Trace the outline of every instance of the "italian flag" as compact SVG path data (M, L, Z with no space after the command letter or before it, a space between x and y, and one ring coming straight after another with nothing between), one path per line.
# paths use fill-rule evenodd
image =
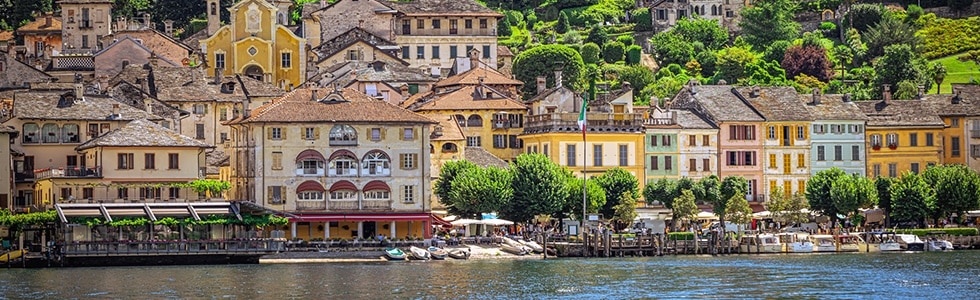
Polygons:
M578 124L582 132L583 137L583 141L585 138L587 124L586 119L586 114L588 98L588 93L585 93L578 121Z

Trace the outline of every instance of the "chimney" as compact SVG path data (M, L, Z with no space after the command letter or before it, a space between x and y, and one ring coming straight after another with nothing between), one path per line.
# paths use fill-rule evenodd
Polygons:
M559 88L562 87L562 70L556 70L554 71L555 81L555 88Z
M216 84L220 83L223 76L223 69L217 68L216 68L214 70L214 83Z
M842 101L845 103L849 103L852 102L851 95L850 93L844 93L842 97Z
M883 88L882 92L882 96L883 100L886 104L890 104L892 99L891 98L890 84L883 84L882 88Z
M543 93L547 88L546 85L546 78L542 76L540 76L536 78L536 82L537 92L539 94Z
M759 97L761 93L761 88L758 86L753 86L751 89L750 93L750 97L752 98Z
M159 67L159 57L153 52L151 52L151 54L148 60L149 60L150 65L155 68Z
M632 88L631 84L627 81L623 81L621 84L621 89L624 90L631 90Z
M953 96L951 99L951 104L957 104L961 103L961 101L960 90L953 88L952 91L954 95Z
M820 89L818 88L813 88L812 91L812 104L817 105L821 104L820 95Z
M120 109L119 104L113 104L112 109L112 115L117 116L117 119L120 114Z
M917 100L924 100L925 90L925 86L923 85L919 85L917 91L917 96L916 94Z
M147 28L151 28L151 21L150 14L148 13L144 13L143 16L143 26Z
M75 83L74 86L74 94L76 101L79 101L83 99L84 93L84 89L83 84L79 83Z
M475 48L473 48L468 54L470 59L471 69L475 69L479 67L480 63L479 58L480 51Z
M52 25L52 19L53 17L52 12L46 12L45 15L45 24L44 26L45 28L53 26Z
M400 95L405 99L407 99L409 97L410 97L408 84L402 84L400 88Z
M170 20L166 20L164 21L165 29L165 34L169 37L173 37L173 22L175 21Z

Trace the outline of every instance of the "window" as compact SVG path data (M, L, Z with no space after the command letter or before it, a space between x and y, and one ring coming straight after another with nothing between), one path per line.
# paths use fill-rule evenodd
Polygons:
M934 146L934 138L933 133L927 133L925 134L926 142L926 146Z
M464 28L467 29L472 29L472 19L465 19L464 22Z
M672 144L672 137L667 135L663 135L665 136L662 136L662 145L665 146L671 146Z
M897 163L889 163L888 166L888 176L891 177L897 177Z
M403 198L403 202L408 203L412 203L414 202L415 194L415 186L403 186L402 189Z
M872 169L872 173L874 178L880 177L881 173L881 165L879 164L873 164Z
M276 127L272 127L274 128L270 128L270 139L275 140L283 140L283 132L282 128Z
M657 156L652 156L651 155L650 170L659 170L659 157Z
M768 139L772 140L776 139L776 130L775 126L769 126L768 129Z
M282 54L281 52L281 66L283 69L287 69L291 68L291 53L287 52L283 52Z
M449 48L449 52L450 58L457 58L458 54L458 46L454 45L451 45Z
M824 125L813 124L813 132L819 134L823 134L824 132Z
M144 162L145 166L144 169L155 169L155 154L151 153L148 153L144 154Z
M223 53L215 53L215 68L220 70L224 70L225 68L225 54Z
M860 159L860 146L856 145L852 145L851 154L852 161L859 161Z
M417 59L424 59L425 57L424 53L425 51L425 47L423 46L417 46L417 48L416 55Z
M918 144L917 133L910 133L909 136L909 146L918 146Z
M348 125L336 125L330 129L329 142L330 146L339 145L357 145L357 135L356 131L352 126Z
M509 145L511 149L518 149L523 148L523 140L519 139L517 135L510 135L508 136L509 140Z
M76 155L68 155L70 156L66 156L66 165L69 167L77 167L78 165L78 156Z
M507 148L506 141L507 143L506 135L493 135L493 147L498 149L503 148Z
M874 134L870 135L870 143L872 147L879 147L882 145L881 136L880 134ZM928 134L927 137L927 143L929 139L929 138Z
M658 145L658 140L659 136L655 135L651 135L650 138L650 146L653 147L657 147Z
M282 186L268 186L268 200L270 204L283 204L283 198L282 196L284 192L285 188Z
M695 135L688 135L689 146L697 146L697 136Z
M546 144L544 146L543 144L543 149L542 153L547 157L550 155L549 148L550 145Z
M408 46L402 46L401 49L402 56L400 57L403 59L409 59L410 57L410 50Z
M320 201L324 200L324 192L313 190L309 190L307 191L302 191L297 193L297 200L300 201Z
M755 166L757 162L756 161L756 152L752 151L726 151L727 162L729 166Z
M403 19L402 22L402 34L408 35L411 34L411 21L406 19Z
M362 162L362 175L379 176L385 176L390 175L390 160L388 156L382 152L377 151L367 154Z
M481 142L481 137L479 136L468 136L467 139L467 146L474 147L480 147L482 143Z
M195 138L198 139L205 139L205 124L195 124Z
M730 125L729 132L729 140L755 140L754 125Z
M484 29L488 28L488 20L486 19L479 19L479 27L480 29Z
M299 162L297 166L301 172L297 172L303 175L322 175L322 171L324 167L324 163L322 161L314 159L306 159ZM346 174L345 172L340 174Z
M483 46L483 50L482 57L485 58L490 58L491 56L491 49L489 45L485 45Z
M172 153L168 154L168 159L169 163L168 164L168 168L172 170L179 169L179 154L175 153Z
M405 154L400 154L401 164L401 169L405 170L409 170L416 169L416 163L418 159L418 154L412 153L407 153Z
M569 166L576 166L576 145L570 144L566 146L566 165Z
M696 172L697 170L697 159L692 159L694 158L690 159L689 160L689 172Z
M59 143L61 139L59 138L60 129L58 125L52 123L48 123L43 125L41 130L42 134L42 143Z
M891 133L886 135L886 142L889 147L897 147L898 145L898 135L894 133Z
M776 169L777 167L777 159L776 154L769 154L769 168L772 169Z
M161 193L161 188L147 187L143 187L139 189L140 195L139 194L140 200L155 199L160 199Z
M594 166L602 166L602 145L595 144L597 145L593 145L593 154Z
M919 172L919 163L914 162L910 164L910 169L912 173L918 174Z
M458 20L454 19L453 19L451 20L450 21L450 34L457 34L458 32Z
M671 171L672 169L672 156L664 156L664 170L667 171Z
M433 19L435 20L431 20L431 24L433 29L440 29L441 27L441 20L437 19Z
M950 127L954 128L958 128L960 126L959 123L960 123L958 118L951 118L950 121Z
M707 171L711 171L710 163L710 159L709 158L705 158L703 159L702 160L702 171L709 172Z
M363 191L364 196L364 200L383 200L385 201L390 199L390 192L386 190L372 190L368 191Z
M440 47L438 46L432 46L432 57L430 57L436 59L440 58L440 54L439 56L440 51Z
M61 127L62 142L67 143L79 143L79 126L76 124L66 124Z
M817 146L817 161L824 161L825 159L825 147L823 146Z
M417 21L417 29L424 29L424 20L420 19L418 20Z
M848 125L849 131L851 133L861 133L862 131L862 125Z
M619 166L627 166L628 164L628 146L626 145L619 145Z
M799 154L797 154L797 168L805 168L806 164L805 155L801 153Z
M117 189L117 198L119 199L128 200L128 188L121 187Z
M134 154L132 153L121 153L117 155L118 160L117 169L125 170L126 169L134 169Z
M84 188L82 188L82 199L92 200L94 197L94 188L88 187Z
M307 140L313 140L318 139L318 132L317 128L311 127L306 127L308 128L304 128L304 138Z
M23 126L23 138L22 143L27 144L34 144L40 142L40 127L35 123L25 123Z
M221 121L225 121L229 118L227 118L228 109L226 108L220 108L219 111L219 120Z
M834 160L837 161L841 161L842 159L842 146L840 145L835 145L834 148Z
M370 140L375 141L380 141L381 139L381 128L371 128L370 131Z
M951 144L951 156L954 157L959 157L961 154L961 152L960 137L959 137L954 136L950 138Z
M282 161L283 153L281 152L272 152L272 164L271 169L274 170L282 170L283 166L282 165Z
M86 49L90 48L89 45L89 36L87 35L82 35L82 42L81 40L82 45L81 48Z
M804 140L806 136L805 131L806 127L804 126L797 126L797 140Z
M357 193L352 190L336 190L330 192L330 201L357 201Z
M980 145L971 145L970 147L971 153L971 157L975 158L980 157Z
M347 55L348 60L355 61L359 60L359 51L355 49L351 49L353 50L348 50Z
M410 127L406 127L408 128L402 128L402 140L411 141L415 140L415 129Z
M703 135L702 138L702 146L710 146L710 139L709 135Z

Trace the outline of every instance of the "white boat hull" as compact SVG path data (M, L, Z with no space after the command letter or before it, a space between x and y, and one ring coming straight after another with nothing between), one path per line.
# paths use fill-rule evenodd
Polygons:
M812 243L808 242L795 242L787 245L788 252L793 253L810 253L814 252L814 247Z
M880 251L884 252L887 251L902 251L901 246L902 245L896 242L892 242L890 243L883 243L879 245Z

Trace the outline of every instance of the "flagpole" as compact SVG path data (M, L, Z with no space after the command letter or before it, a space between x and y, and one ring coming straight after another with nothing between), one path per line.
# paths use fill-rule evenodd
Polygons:
M586 112L587 108L587 103L590 95L586 92L583 98L583 103L581 107L580 118L580 126L582 131L583 149L583 192L582 196L583 198L582 227L583 241L585 237L585 233L587 217L587 184L588 180L587 169L587 142L586 138L587 122Z

